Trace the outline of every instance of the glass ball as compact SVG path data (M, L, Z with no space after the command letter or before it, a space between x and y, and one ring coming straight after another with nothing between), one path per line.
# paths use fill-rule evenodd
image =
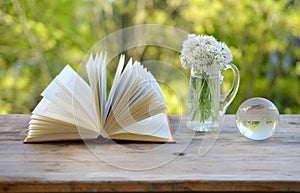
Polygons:
M239 130L241 134L250 139L255 140L263 140L271 137L274 133L279 124L279 114L278 110L274 104L268 100L264 98L250 98L242 103L239 107L236 116L236 123Z

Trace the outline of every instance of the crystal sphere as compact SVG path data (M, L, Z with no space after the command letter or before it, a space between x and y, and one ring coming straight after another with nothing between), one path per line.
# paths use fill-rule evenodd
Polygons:
M240 105L236 114L236 123L239 130L241 134L250 139L255 140L263 140L271 137L274 133L279 124L279 114L278 110L274 104L268 100L264 98L260 98L251 98L245 101Z

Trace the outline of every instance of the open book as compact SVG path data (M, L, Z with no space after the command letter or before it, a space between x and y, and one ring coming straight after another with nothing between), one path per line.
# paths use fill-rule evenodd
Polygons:
M149 72L137 61L133 63L131 58L125 67L125 57L121 54L115 75L109 94L107 94L106 71L106 55L101 54L91 55L86 65L86 70L89 84L68 65L63 69L41 94L43 97L32 113L27 137L24 139L24 143L35 142L54 141L77 140L96 139L100 136L111 139L118 140L125 140L157 142L176 142L167 116L165 113L167 108L160 88L153 75Z

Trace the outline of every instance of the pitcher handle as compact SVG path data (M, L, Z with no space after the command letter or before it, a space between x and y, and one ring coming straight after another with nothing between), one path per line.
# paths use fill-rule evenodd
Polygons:
M231 88L227 93L223 94L221 94L220 99L220 114L221 116L224 115L228 107L231 103L235 97L237 93L239 86L240 80L240 76L238 68L233 64L230 63L230 64L225 65L224 71L229 69L232 70L234 76L233 83Z

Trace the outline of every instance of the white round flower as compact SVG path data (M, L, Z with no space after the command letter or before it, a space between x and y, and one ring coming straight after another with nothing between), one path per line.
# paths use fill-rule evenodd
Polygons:
M191 67L198 71L203 71L208 75L216 73L220 69L224 68L226 64L230 63L232 60L232 55L230 50L225 43L219 42L212 36L189 34L187 40L184 41L182 45L182 49L180 57L180 61L184 68L189 68Z

